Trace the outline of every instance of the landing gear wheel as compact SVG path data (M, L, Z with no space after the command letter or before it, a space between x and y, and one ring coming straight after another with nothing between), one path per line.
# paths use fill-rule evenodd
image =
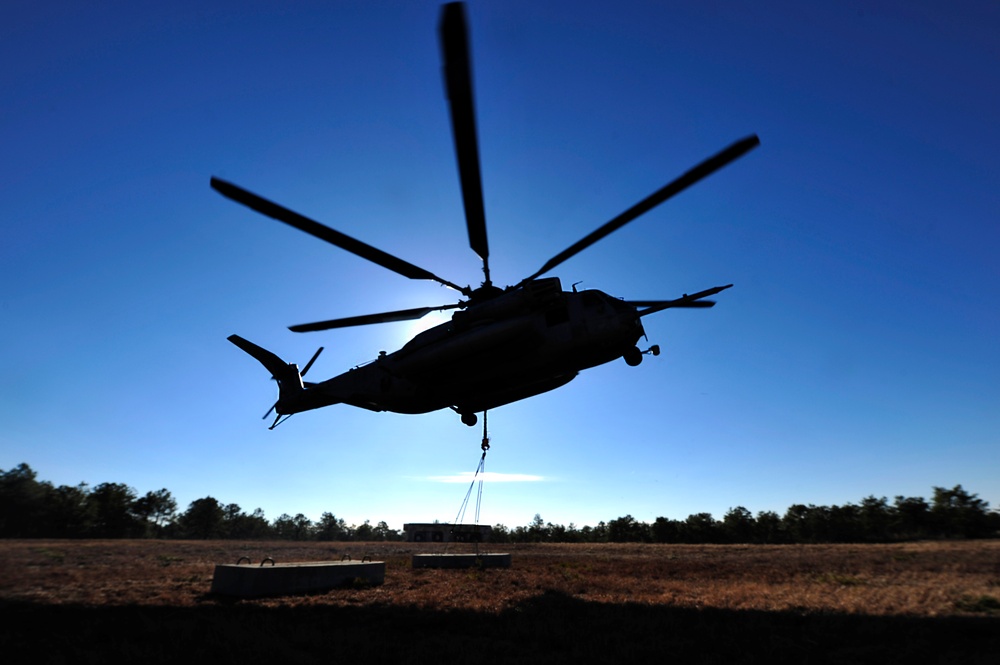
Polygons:
M461 416L461 422L466 425L471 427L476 425L478 421L478 416L474 413L462 413Z
M632 347L623 354L623 357L626 363L630 366L637 366L642 362L643 356L642 352L636 347Z

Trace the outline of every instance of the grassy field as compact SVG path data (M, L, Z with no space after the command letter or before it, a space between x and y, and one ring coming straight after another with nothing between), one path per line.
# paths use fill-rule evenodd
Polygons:
M483 546L483 551L510 551L514 557L511 569L439 570L410 568L413 553L443 551L443 546L401 543L260 543L168 541L21 541L0 541L0 608L4 609L0 646L5 662L175 662L198 657L220 662L309 662L349 658L398 663L471 657L479 663L649 660L684 662L919 662L1000 663L1000 541L982 541L868 545L763 546L626 545L553 545ZM247 556L256 563L267 555L280 562L338 560L346 553L357 559L369 553L386 562L386 584L304 596L248 600L218 598L208 594L214 565ZM448 552L471 551L453 545Z

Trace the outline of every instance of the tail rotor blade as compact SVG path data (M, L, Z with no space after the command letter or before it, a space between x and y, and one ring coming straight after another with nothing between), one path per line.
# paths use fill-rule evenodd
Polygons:
M312 357L301 371L300 375L304 377L308 371L324 349L324 347L319 347Z

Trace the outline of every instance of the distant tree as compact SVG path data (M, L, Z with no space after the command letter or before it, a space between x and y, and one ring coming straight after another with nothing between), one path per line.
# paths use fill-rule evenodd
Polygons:
M566 536L566 529L563 525L547 522L544 528L547 535L547 539L551 542L566 542L565 538Z
M540 542L548 540L549 534L544 521L540 514L536 513L528 527L526 537L531 542Z
M283 540L294 540L296 528L292 516L284 512L272 522L272 528L276 537Z
M926 500L920 497L912 497L896 496L894 503L894 515L895 521L893 530L899 539L912 539L925 538L929 535L931 528L930 507Z
M285 540L309 540L313 535L312 522L303 513L298 513L293 517L285 513L280 516L273 522L272 526L276 537Z
M756 542L769 544L785 542L785 535L783 531L781 517L773 511L759 511L755 519L755 524Z
M396 541L400 539L400 535L398 531L391 529L385 521L381 521L373 528L372 535L372 540L377 541Z
M608 529L608 540L611 542L628 542L631 530L636 521L629 513L628 515L611 520L607 523Z
M46 496L50 487L36 481L37 473L24 462L8 471L0 472L0 537L32 537L40 534L39 524L44 518Z
M343 519L339 519L333 514L329 512L324 512L315 527L315 534L317 539L323 541L331 541L346 540L347 534L347 528Z
M240 537L260 539L273 537L273 531L270 524L265 517L264 511L258 507L249 515L244 518L244 525L243 530L245 535Z
M611 521L607 524L608 538L611 542L649 542L651 538L648 526L644 523L639 522L629 514Z
M490 542L497 543L510 543L511 541L510 530L504 525L499 523L494 525L491 530Z
M987 524L987 537L995 538L1000 536L1000 510L994 509L988 513L986 522Z
M885 540L884 536L876 535L885 531L886 521L878 519L878 507L872 505L868 507L869 522L864 521L864 508L849 503L842 506L834 506L821 509L824 522L824 527L822 532L816 535L815 539L819 542L856 542L876 540ZM872 532L866 531L866 525L873 528Z
M76 538L85 537L91 532L93 525L93 517L88 500L89 489L86 483L82 483L76 486L59 486L49 491L46 509L46 526L44 535L59 538Z
M608 542L608 526L604 521L600 521L590 532L591 537L587 542L596 542L594 543Z
M136 494L134 489L126 485L118 483L103 483L93 488L89 494L87 502L93 518L93 527L90 535L101 538L114 538L133 537L142 535L144 524L135 512Z
M370 524L370 520L365 520L361 526L354 526L354 538L359 541L366 542L373 540L373 533L374 531Z
M827 506L817 506L810 503L805 514L805 524L806 542L820 543L821 542L831 542L835 540L832 526L833 522L831 509Z
M243 532L244 522L247 516L240 506L235 503L230 503L222 507L222 532L225 538L237 539L246 537Z
M223 507L223 529L224 537L231 539L261 539L269 537L272 533L270 525L264 517L263 509L258 508L250 515L244 512L238 504L230 503Z
M357 540L356 533L356 525L348 525L347 526L345 522L344 530L340 540L345 541L352 541Z
M661 516L656 518L651 527L651 533L653 542L660 543L675 543L680 542L681 537L680 533L681 531L679 522Z
M984 537L990 534L989 504L963 489L960 484L951 489L935 487L931 511L931 515L936 527L942 535L975 538Z
M238 504L231 503L223 507L223 529L224 537L232 539L245 539L258 540L273 537L273 532L270 524L265 517L264 512L261 508L257 508L250 514L245 513Z
M811 541L812 537L810 526L810 508L802 504L792 504L786 511L782 519L782 529L788 536L791 542L807 542Z
M312 521L302 513L297 513L293 519L294 531L294 540L309 540L311 535Z
M683 525L682 534L684 542L693 543L718 543L721 539L721 534L716 522L710 513L697 513L689 516Z
M224 537L225 514L222 506L214 497L210 496L193 501L179 519L180 530L184 537L196 539L212 539Z
M885 497L877 498L872 495L863 499L858 509L861 531L865 540L870 541L884 542L891 539L891 527L894 517Z
M239 505L235 503L230 503L222 507L223 513L223 519L227 522L236 522L246 514Z
M168 489L164 488L156 491L150 491L145 495L136 500L134 507L134 511L140 519L144 521L152 535L158 538L162 536L164 528L176 516L177 504Z
M557 527L561 530L561 542L566 542L575 543L583 541L583 537L580 531L574 523L570 522L569 525L564 528L561 526Z
M749 510L742 506L737 506L731 509L724 515L721 526L724 536L725 542L736 543L748 543L754 541L756 524L752 514Z

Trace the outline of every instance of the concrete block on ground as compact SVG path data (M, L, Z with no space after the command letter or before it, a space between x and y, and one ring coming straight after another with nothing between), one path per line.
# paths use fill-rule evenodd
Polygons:
M480 554L413 554L412 559L412 568L442 568L449 569L472 568L509 568L511 564L511 553L484 553Z
M326 592L359 581L364 584L377 585L384 583L385 562L354 562L348 561L328 562L289 563L261 566L222 564L216 565L210 593L246 598Z

